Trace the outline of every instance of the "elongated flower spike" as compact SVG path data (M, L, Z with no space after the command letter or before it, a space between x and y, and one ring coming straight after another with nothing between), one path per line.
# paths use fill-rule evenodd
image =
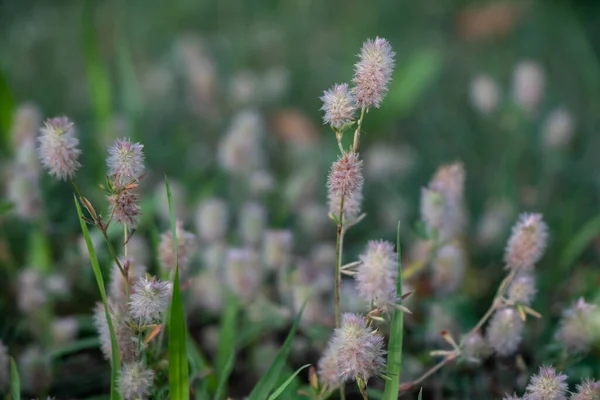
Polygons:
M81 165L78 160L81 153L79 147L79 140L76 135L73 122L64 116L46 120L44 126L40 130L41 135L38 139L39 143L38 151L41 162L45 169L49 170L50 175L61 180L66 180L73 177L76 171Z
M358 107L366 109L373 107L379 108L382 101L388 90L389 83L391 80L395 62L395 54L391 47L390 43L385 39L377 37L373 40L368 40L363 44L359 56L359 60L355 65L355 72L353 80L355 87L351 90L357 102Z

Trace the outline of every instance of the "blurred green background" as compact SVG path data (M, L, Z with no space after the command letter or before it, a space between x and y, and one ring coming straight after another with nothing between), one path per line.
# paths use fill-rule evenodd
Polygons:
M383 238L393 241L397 220L404 222L403 238L407 255L416 235L411 226L419 217L419 194L439 165L461 160L466 170L469 268L462 289L447 300L455 318L466 328L485 311L502 272L502 250L511 225L520 211L543 212L550 229L550 244L538 272L539 294L534 305L545 317L528 328L523 353L530 369L553 359L552 337L560 311L581 295L591 302L599 293L597 271L600 252L600 136L597 131L600 105L600 5L593 1L470 1L424 0L416 2L374 1L133 1L0 1L0 151L4 197L0 222L0 261L2 268L0 311L0 336L16 354L34 338L15 306L17 273L24 265L65 274L88 267L77 253L79 229L70 187L41 174L39 184L10 189L20 143L15 128L23 104L35 105L43 118L66 114L75 122L82 142L84 166L76 179L94 201L104 201L95 185L104 180L106 148L117 137L127 136L143 144L150 172L143 185L143 218L139 234L148 240L154 257L159 233L167 229L160 190L165 172L175 183L185 224L193 225L193 210L202 199L215 195L228 199L234 216L244 200L257 199L268 208L269 227L294 230L294 253L304 259L317 244L335 241L334 228L325 222L314 233L305 227L308 205L326 205L326 172L337 151L334 135L321 123L320 96L331 84L350 80L361 42L377 35L388 39L396 53L397 64L389 94L380 109L371 110L366 119L361 148L365 160L366 182L364 211L369 215L346 239L347 259L354 259L368 239ZM248 110L258 114L264 124L262 167L267 189L256 189L239 175L228 173L219 160L220 143L237 115ZM94 380L96 373L108 374L97 353L91 351L56 361L51 393L78 398L100 393L106 382ZM56 314L81 316L79 340L95 337L88 315L98 295L89 270L65 297L55 303ZM505 365L487 365L481 372L458 370L459 379L447 379L427 392L451 398L474 398L474 383L487 373L512 369ZM524 62L533 62L542 82L538 101L528 110L515 102L515 70ZM408 352L425 365L431 364L422 337L427 318L426 310L433 298L418 306L414 323L408 326ZM247 353L233 375L241 384L229 384L235 397L245 394L257 378L243 374L253 358ZM599 359L592 354L568 368L572 377L600 376ZM32 213L14 212L22 196L31 199L39 189L39 202ZM279 325L270 336L277 342L286 328ZM198 326L209 325L219 318L199 318ZM72 365L94 366L86 371L70 370ZM309 362L316 362L319 352L313 348ZM491 209L500 217L484 220ZM488 82L476 89L477 76ZM511 388L509 379L495 388ZM495 234L487 238L485 222ZM458 371L451 366L446 378ZM304 333L309 340L320 334Z

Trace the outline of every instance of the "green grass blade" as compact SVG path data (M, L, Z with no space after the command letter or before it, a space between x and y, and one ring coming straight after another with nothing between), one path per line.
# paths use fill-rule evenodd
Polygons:
M600 215L598 215L589 221L582 227L568 244L560 257L560 262L559 267L561 271L566 272L581 255L594 239L596 237L600 234Z
M187 338L187 354L192 376L203 376L203 378L197 380L193 385L196 399L205 399L209 398L209 387L212 388L213 394L218 385L216 376L205 356L201 352L198 348L193 338L188 331Z
M170 214L170 219L176 265L175 274L173 282L173 291L168 323L168 345L169 367L169 380L170 398L174 400L189 400L189 376L187 358L186 340L187 334L179 280L178 249L175 218L171 192L167 177L165 175L165 181Z
M229 375L225 368L226 365L236 350L236 346L235 341L236 337L238 308L238 302L234 295L228 294L226 309L221 320L221 324L219 336L219 342L217 354L216 365L215 365L218 377L219 386L228 381ZM214 397L218 400L222 397L216 396Z
M95 250L91 239L87 225L83 218L82 210L76 196L74 194L74 199L81 227L88 251L93 270L104 307L110 334L112 358L111 365L111 399L119 399L120 396L117 390L116 382L119 369L119 357L118 350L112 319L109 314L109 310L107 302L107 298L102 274Z
M271 365L263 377L259 381L250 394L248 400L263 400L267 398L269 393L275 385L279 377L281 371L284 365L291 348L293 340L299 324L306 302L305 302L295 319L291 329L285 341Z
M13 358L11 356L10 360L11 378L11 386L12 400L20 400L20 380L18 372L17 366Z
M235 351L231 351L228 358L219 373L220 377L218 386L216 391L215 398L218 400L224 397L227 386L228 379L234 366L235 360Z
M419 392L418 399L418 400L422 400L422 387Z
M393 313L390 330L390 337L388 347L386 374L390 380L386 380L383 398L385 400L397 399L399 390L402 354L403 330L403 311L396 309ZM401 257L400 230L400 223L399 221L397 232L397 266L398 270L397 285L397 294L402 295L402 280Z
M12 153L15 149L11 148L10 134L12 123L14 102L9 85L8 80L2 71L0 69L0 149L4 150L7 153Z
M274 393L269 396L268 400L274 400L278 398L283 392L287 387L295 378L301 371L309 367L312 364L306 364L295 371L295 373L288 378Z

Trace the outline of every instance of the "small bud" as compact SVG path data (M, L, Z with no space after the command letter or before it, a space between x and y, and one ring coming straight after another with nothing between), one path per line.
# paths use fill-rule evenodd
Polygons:
M78 161L81 151L78 147L79 141L75 134L74 125L67 117L57 117L45 121L45 126L40 129L39 145L38 152L42 165L49 171L50 175L61 180L66 180L74 176L75 172L81 165Z
M121 139L116 139L113 145L108 149L109 155L107 159L107 163L109 170L109 174L120 187L136 181L140 178L144 171L144 160L143 145L139 143L133 143L126 137Z
M538 373L532 376L529 383L526 388L525 398L528 400L566 400L568 388L566 375L557 371L551 367L541 366Z
M509 301L513 303L528 306L530 306L537 291L535 283L535 279L533 275L524 271L516 276L508 288L507 292Z
M470 88L470 99L472 104L481 114L486 115L490 114L497 108L499 97L499 91L497 83L490 76L482 74L477 76L471 81Z
M486 338L489 344L499 356L507 356L513 354L517 349L522 339L524 324L518 312L514 308L508 307L496 311L492 317L487 328L486 334Z
M358 107L368 109L372 106L379 108L380 104L388 90L388 85L392 78L392 74L395 63L394 59L395 55L388 41L382 38L377 37L373 40L368 40L363 44L359 56L360 60L355 65L355 72L353 80L355 87L351 90L357 102Z
M144 277L137 280L133 286L130 296L129 309L132 319L140 325L147 325L160 322L162 316L166 310L170 300L172 291L172 286L171 282L162 281L158 280L154 277L150 278Z
M222 240L225 236L227 232L228 218L228 207L225 201L217 198L211 198L203 201L197 209L195 223L196 221L196 228L201 239L207 242L212 242Z
M590 321L590 316L596 306L586 303L582 297L563 313L556 336L556 337L566 350L571 353L584 353L589 350L593 342L594 334Z
M343 196L352 197L361 192L363 183L362 166L362 160L358 160L358 154L350 152L340 156L338 160L333 163L329 174L327 183L329 191L330 197L338 196L339 197Z
M383 372L385 368L385 357L384 342L382 337L377 335L368 327L364 318L358 314L344 313L342 317L341 327L335 329L329 345L332 348L336 349L337 365L337 369L340 379L344 381L361 379L366 382L370 377L375 376Z
M126 400L146 399L150 394L154 377L154 372L140 363L135 362L133 363L125 363L122 368L117 383L121 395Z
M347 82L343 84L336 84L330 89L324 92L323 96L321 98L323 105L321 109L325 112L323 119L323 123L331 125L339 130L345 125L349 123L353 120L356 106L353 95L349 91Z
M536 214L522 213L519 218L513 229L506 248L504 258L508 268L519 268L530 269L539 261L543 254L547 244L548 234L546 225L541 214Z
M383 310L387 310L396 303L397 298L396 289L396 281L398 273L397 262L397 254L394 249L394 245L386 241L381 240L377 241L369 241L366 251L360 257L361 264L358 267L356 278L356 286L361 297L375 306Z

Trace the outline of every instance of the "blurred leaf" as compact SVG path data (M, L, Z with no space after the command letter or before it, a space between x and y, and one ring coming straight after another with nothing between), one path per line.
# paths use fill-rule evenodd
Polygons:
M51 248L48 235L45 234L42 227L39 227L31 231L29 239L28 264L29 265L44 273L50 272L52 265L52 259Z
M181 296L179 277L178 252L176 225L171 192L169 185L168 179L165 174L165 182L169 207L171 228L173 240L174 253L176 262L175 274L173 282L173 291L168 323L169 386L170 390L170 398L177 400L185 400L189 399L189 378L187 358L186 341L187 332L185 322L185 318Z
M87 0L83 8L83 51L88 83L92 105L94 109L97 125L97 129L101 130L110 118L112 112L111 95L111 84L107 68L104 64L98 46L98 34L96 31L94 9L97 5L97 1Z
M383 398L385 400L397 399L400 382L403 338L403 318L404 314L402 310L395 309L392 317L390 331L390 337L388 347L386 374L390 380L386 380ZM397 295L402 295L402 278L401 255L400 230L400 221L397 230L397 265L398 275L396 284L397 290Z
M270 400L274 400L278 398L283 392L287 387L295 378L301 371L309 367L312 364L306 364L295 371L293 375L292 375L267 399Z
M10 212L14 207L14 203L13 203L9 201L0 201L0 215L2 215Z
M283 367L288 355L305 306L307 301L306 300L295 319L291 329L285 341L271 365L263 377L259 381L249 395L248 400L264 400L275 385Z
M12 122L14 102L9 86L8 81L0 69L0 148L4 148L8 153L12 153L10 133L12 126Z
M188 331L187 338L187 347L186 345L188 359L191 369L192 376L200 375L211 369L210 365L198 348ZM196 382L193 387L195 392L196 399L205 399L209 397L207 385L213 386L213 392L217 386L216 374L210 372L209 374Z
M419 392L418 399L418 400L422 400L422 387L421 387Z
M227 371L225 367L228 362L234 357L236 349L235 339L237 334L237 329L238 301L233 295L227 294L227 300L226 309L222 317L220 330L216 364L219 386L222 386L228 379L231 370ZM216 397L216 399L220 399L220 397Z
M12 400L20 400L20 380L18 372L17 366L13 358L11 356L10 360L11 378L11 384Z
M221 399L225 395L228 379L232 370L234 366L235 360L235 351L230 352L227 360L222 368L219 372L220 377L219 378L219 382L215 396L215 399Z
M120 78L120 82L122 105L133 121L137 121L137 118L141 115L143 106L138 83L131 57L131 53L124 39L119 40L117 58Z
M405 115L412 110L419 100L422 94L431 86L441 70L443 63L443 58L439 51L432 49L422 49L417 51L408 57L408 61L402 65L398 65L393 76L388 97L386 101L389 105L389 109L393 110L394 116Z
M111 347L111 399L120 399L120 396L117 390L116 382L119 369L119 354L112 319L109 314L109 310L105 288L101 270L98 261L97 257L89 232L87 225L83 218L82 209L76 196L74 194L74 199L82 231L86 244L94 273L101 296L105 311L105 315L110 333Z
M428 231L426 224L423 220L420 219L414 222L414 230L416 235L420 238L426 240L430 239Z
M561 271L566 272L581 255L594 239L600 235L600 214L599 214L584 225L568 244L565 248L560 258L560 264L559 266Z
M380 390L372 388L367 388L367 393L369 397L369 400L379 400L383 399L383 392ZM398 395L397 393L396 396Z
M50 360L62 357L66 355L78 352L85 349L98 348L100 344L99 337L90 337L83 339L77 340L59 347L53 349L49 351L47 355Z

